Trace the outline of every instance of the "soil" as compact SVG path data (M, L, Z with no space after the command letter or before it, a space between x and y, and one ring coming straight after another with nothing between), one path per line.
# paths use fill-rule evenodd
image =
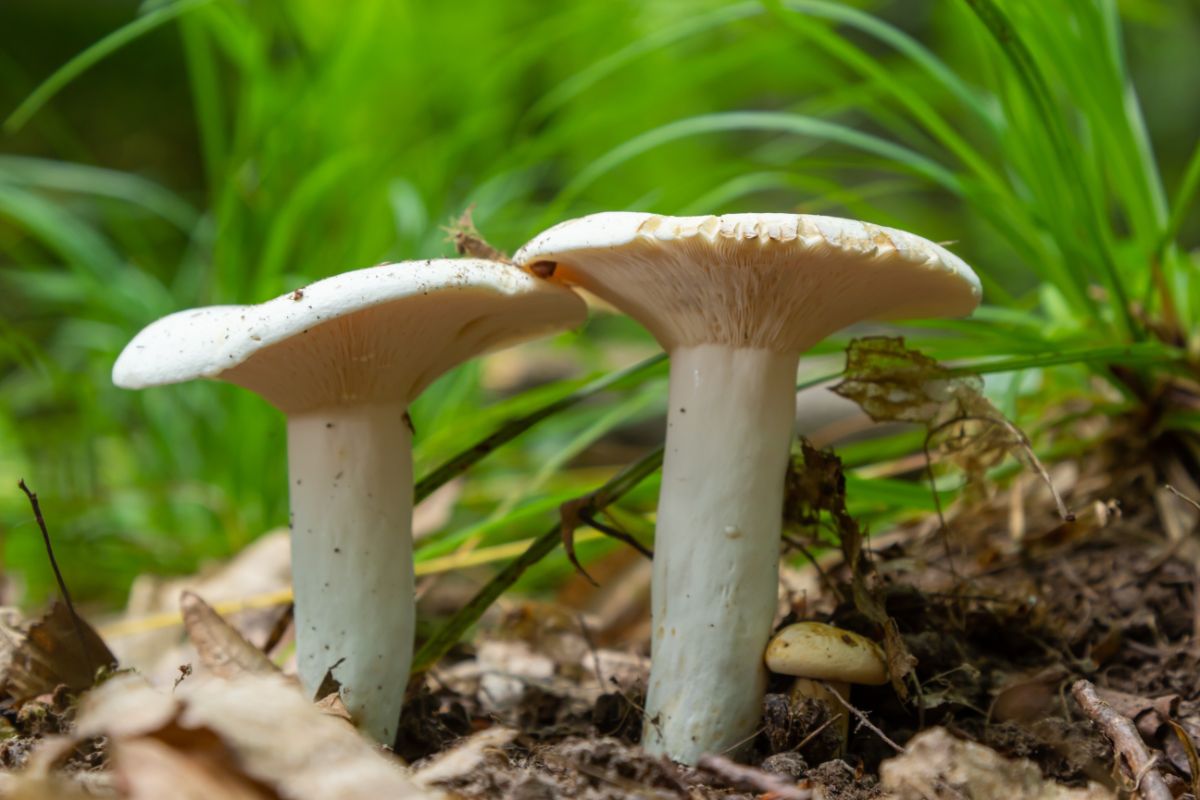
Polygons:
M922 730L937 726L1012 758L1030 759L1045 778L1069 787L1093 781L1121 791L1130 785L1109 740L1071 699L1070 686L1082 678L1094 683L1107 703L1133 722L1156 758L1154 765L1175 796L1190 796L1192 742L1200 739L1200 669L1197 549L1191 538L1170 536L1163 514L1195 515L1184 501L1165 509L1146 471L1137 469L1113 476L1110 463L1087 478L1068 477L1078 503L1075 521L1064 522L1049 499L1023 484L957 515L943 528L937 519L926 519L873 543L870 581L915 661L905 702L892 686L855 688L850 701L872 724L854 724L844 753L828 721L831 710L812 700L791 702L786 678L773 678L748 765L801 788L819 788L825 797L849 800L884 796L877 782L879 765ZM465 797L739 797L748 787L729 775L676 766L646 756L639 748L641 688L636 678L592 700L569 680L529 681L516 702L499 709L453 679L438 687L435 675L400 749L418 770L471 732L499 725L513 729L512 739L490 750L476 767L440 784ZM793 614L782 619L817 618L879 639L880 630L850 601L852 575L843 563L823 570L823 589L818 595L792 598ZM529 611L524 611L519 638L534 652L540 635L528 635ZM559 665L550 670L558 679L570 672ZM472 662L464 652L459 668Z
M792 700L788 678L773 676L764 702L762 721L739 764L718 756L692 769L649 756L638 747L649 647L640 609L610 617L627 621L594 631L568 603L513 604L430 673L407 704L395 752L411 765L417 780L466 798L711 798L754 797L852 799L985 796L957 790L935 769L932 791L898 792L887 776L914 738L938 731L940 743L970 741L989 748L996 777L1012 770L1051 788L1012 794L1012 798L1091 797L1140 792L1143 797L1195 797L1200 765L1193 742L1200 741L1200 547L1191 532L1200 519L1200 507L1163 489L1150 469L1094 454L1085 468L1066 464L1053 478L1076 512L1071 522L1060 517L1050 493L1023 479L992 498L955 511L948 519L926 518L866 540L863 558L852 568L831 550L815 565L798 558L786 573L779 625L816 618L882 641L890 628L894 683L854 688L849 700L856 713L844 746L830 718L840 711L813 700ZM22 703L0 702L0 713L12 731L0 744L0 771L19 770L46 741L64 740L57 763L68 773L105 777L109 770L105 739L69 740L74 705L62 663L75 651L54 642L73 642L68 626L41 624L60 636L33 636L17 650L46 686L59 686ZM1140 757L1111 730L1102 730L1073 698L1073 685L1087 680L1150 752ZM589 567L611 587L642 558L631 552ZM1034 766L1010 768L999 757L1026 759ZM644 603L644 594L633 591L627 604Z

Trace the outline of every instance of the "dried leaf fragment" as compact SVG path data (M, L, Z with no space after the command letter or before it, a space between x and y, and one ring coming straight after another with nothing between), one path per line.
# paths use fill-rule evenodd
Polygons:
M1049 487L1061 516L1069 522L1074 518L1055 488L1025 435L983 396L983 379L976 375L956 375L928 356L906 347L903 337L865 337L852 340L847 349L846 368L842 382L832 388L835 393L856 403L875 421L917 423L927 428L927 450L936 450L964 471L970 488L979 491L987 471L1001 462L1008 453L1040 477Z
M433 798L442 795L421 789L406 773L401 765L340 720L332 719L306 700L297 688L278 675L243 674L229 681L208 676L184 682L173 696L160 693L135 676L119 676L87 694L80 703L76 737L107 736L113 749L115 770L127 786L155 786L164 772L173 770L181 784L159 797L284 798L291 800L322 800L335 797L347 800L371 800L382 797ZM196 793L215 787L213 794Z
M59 686L65 686L74 693L94 686L98 675L116 668L116 659L99 635L86 621L73 615L64 603L57 602L44 616L24 631L15 626L3 625L0 634L5 641L8 663L0 669L3 691L19 702L52 692Z
M456 252L461 255L506 263L512 263L506 254L490 245L482 236L477 229L472 219L473 205L465 209L459 217L443 229L448 234L447 241L453 242Z
M245 639L239 631L227 622L198 595L185 590L180 596L180 605L185 627L204 667L220 678L234 678L244 674L266 674L277 673L278 669L262 651Z
M907 699L908 689L903 679L914 669L916 662L900 635L897 625L887 612L877 586L878 582L874 567L864 552L864 534L847 509L845 479L840 458L834 452L817 449L806 439L801 438L799 459L793 458L786 477L784 519L787 524L814 527L820 523L822 513L827 514L832 523L840 545L845 563L851 573L851 590L855 608L883 630L889 680L900 699Z

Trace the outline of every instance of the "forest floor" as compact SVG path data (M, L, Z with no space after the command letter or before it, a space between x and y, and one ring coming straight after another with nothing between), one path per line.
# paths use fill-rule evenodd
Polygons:
M0 746L0 796L28 798L114 797L133 798L501 797L522 800L562 797L613 798L1006 798L1197 797L1200 769L1194 743L1200 740L1200 549L1191 533L1200 516L1186 485L1173 494L1132 458L1109 453L1057 466L1052 475L1076 514L1065 522L1045 488L1023 478L986 500L866 538L861 559L846 548L784 573L779 622L816 618L880 639L879 608L897 636L888 646L896 682L855 688L848 701L854 715L844 750L824 704L789 700L787 678L773 676L761 726L737 763L719 755L691 769L648 756L637 746L648 663L642 557L630 553L588 567L606 588L606 612L577 610L578 587L567 586L557 602L510 601L485 620L473 642L459 646L415 689L394 754L369 745L352 731L333 696L311 704L260 653L281 647L277 610L243 626L241 615L227 623L195 598L184 605L195 655L181 656L177 680L154 688L139 674L121 671L94 687L72 618L62 608L32 628L12 617L3 624L3 714L10 730ZM105 647L88 632L82 649Z

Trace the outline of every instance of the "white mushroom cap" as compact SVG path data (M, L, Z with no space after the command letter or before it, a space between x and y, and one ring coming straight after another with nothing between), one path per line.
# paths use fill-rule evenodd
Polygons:
M768 669L774 673L806 678L855 684L882 685L888 681L886 660L880 648L872 641L858 634L819 622L802 622L785 627L769 641L765 654L765 662Z
M834 332L858 321L967 315L980 303L980 281L964 262L940 246L912 234L857 221L821 216L786 214L737 214L718 216L672 217L630 212L606 212L564 222L540 234L516 253L515 262L525 268L542 261L556 264L553 280L584 288L628 313L654 334L666 350L709 343L800 353Z
M584 302L574 293L505 264L477 259L443 259L382 265L333 276L259 305L207 307L175 313L144 328L121 353L113 369L113 383L126 388L141 388L201 378L219 378L253 390L286 413L354 403L410 401L443 372L480 353L583 323L586 313Z

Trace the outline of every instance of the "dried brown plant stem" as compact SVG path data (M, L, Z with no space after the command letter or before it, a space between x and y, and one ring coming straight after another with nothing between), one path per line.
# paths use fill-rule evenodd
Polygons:
M92 655L89 651L87 641L80 618L73 605L70 595L55 557L47 527L40 505L37 494L30 489L23 479L19 479L18 486L22 492L27 496L43 539L46 552L62 598L70 614L81 649L85 659L91 660Z
M724 756L712 754L707 754L700 757L697 763L697 767L714 775L735 788L743 791L747 790L766 795L777 800L811 800L815 796L811 790L802 788L775 775L756 768L739 764Z
M859 724L870 730L886 744L899 753L907 753L906 749L891 739L867 718L866 714L852 705L825 681L820 681L821 685L833 696L852 714L859 720Z
M1097 695L1095 686L1087 680L1079 680L1073 684L1071 691L1073 697L1085 715L1094 722L1112 743L1119 762L1123 761L1129 778L1134 784L1132 791L1144 800L1172 800L1173 795L1155 766L1156 757L1152 756L1132 721L1119 713Z

